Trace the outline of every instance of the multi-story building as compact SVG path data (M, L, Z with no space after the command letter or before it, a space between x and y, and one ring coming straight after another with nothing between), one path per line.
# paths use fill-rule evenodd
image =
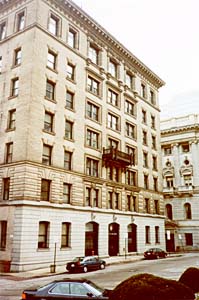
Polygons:
M156 245L165 248L164 223L164 205L162 192L161 163L160 129L158 95L158 89L165 83L102 27L71 1L45 0L1 0L0 9L0 131L0 188L1 260L11 262L11 270L18 271L47 267L52 263L56 251L56 263L60 265L77 255L94 254L103 257L144 252L147 247Z
M166 223L166 242L167 250L170 251L199 250L199 166L199 114L192 114L179 117L168 119L161 121L161 137L163 164L163 188L165 204L165 210L167 218Z

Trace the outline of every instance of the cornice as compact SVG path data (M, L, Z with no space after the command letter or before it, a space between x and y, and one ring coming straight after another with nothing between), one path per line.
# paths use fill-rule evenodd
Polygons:
M161 130L161 135L164 135L176 133L186 132L193 131L199 131L199 124L190 124L192 125L183 126L175 127Z
M70 0L43 0L54 5L68 14L77 22L92 36L96 36L104 42L107 46L107 51L110 52L112 48L116 54L120 56L124 56L126 59L128 64L132 64L133 68L134 68L148 80L153 83L156 88L160 88L166 83L161 79L135 56L126 48L109 33L91 17L72 1Z

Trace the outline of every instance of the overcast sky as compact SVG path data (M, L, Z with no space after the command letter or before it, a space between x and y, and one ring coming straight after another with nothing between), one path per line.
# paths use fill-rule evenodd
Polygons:
M192 112L199 113L199 0L102 0L72 0L77 4L100 24L154 72L162 79L166 82L166 86L160 89L159 99L161 107L168 108L168 104L175 107L171 110L170 114L179 113L179 109L182 109L182 113Z

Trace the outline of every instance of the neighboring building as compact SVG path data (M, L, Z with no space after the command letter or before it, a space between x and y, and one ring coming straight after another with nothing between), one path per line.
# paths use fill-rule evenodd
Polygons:
M184 116L168 119L161 121L161 138L163 162L163 188L165 204L165 213L167 217L166 224L166 239L167 251L186 250L199 250L199 114L192 114Z
M165 247L164 206L162 191L160 131L158 91L164 82L90 17L71 1L45 0L7 0L0 3L0 56L1 60L0 89L0 126L1 130L0 143L0 208L1 260L11 262L11 271L19 271L50 266L53 262L56 247L56 262L60 265L78 255L96 254L102 257L137 253L141 253L150 246Z

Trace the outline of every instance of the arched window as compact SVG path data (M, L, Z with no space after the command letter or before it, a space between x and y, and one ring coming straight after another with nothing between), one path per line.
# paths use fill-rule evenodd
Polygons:
M184 205L185 219L192 219L191 207L190 203L185 203Z
M172 220L173 218L172 205L171 204L166 204L166 216L169 217L167 218Z

